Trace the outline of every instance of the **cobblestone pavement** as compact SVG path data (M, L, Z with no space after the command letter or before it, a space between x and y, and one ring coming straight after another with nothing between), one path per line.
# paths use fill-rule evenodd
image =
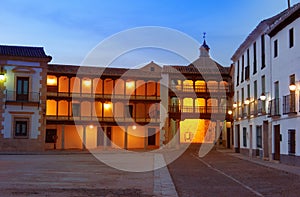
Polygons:
M64 154L60 155L0 155L0 197L13 196L63 196L105 196L109 197L118 196L153 196L154 172L138 173L132 173L116 170L105 165L97 160L90 154Z
M213 150L208 155L203 158L199 158L197 155L196 149L190 149L177 160L168 166L169 170L179 196L185 197L186 196L263 196L299 196L300 192L300 176L255 163L233 156L229 153L224 153Z

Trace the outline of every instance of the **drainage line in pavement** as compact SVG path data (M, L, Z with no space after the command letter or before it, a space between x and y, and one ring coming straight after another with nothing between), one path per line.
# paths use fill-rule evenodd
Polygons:
M264 196L260 193L256 191L250 187L246 185L238 180L229 175L218 169L212 166L208 163L203 160L196 155L195 154L191 154L192 156L201 162L209 168L223 175L237 183L243 187L247 189L258 196L259 196L263 197Z

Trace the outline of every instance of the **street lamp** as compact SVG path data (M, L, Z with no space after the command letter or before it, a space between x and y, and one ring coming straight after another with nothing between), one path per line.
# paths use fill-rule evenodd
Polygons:
M265 93L262 93L260 97L260 100L265 101L266 100L266 96Z
M246 105L248 105L250 103L250 99L248 98L247 98L244 103Z
M291 91L295 91L297 87L295 83L291 83L289 86L289 90Z

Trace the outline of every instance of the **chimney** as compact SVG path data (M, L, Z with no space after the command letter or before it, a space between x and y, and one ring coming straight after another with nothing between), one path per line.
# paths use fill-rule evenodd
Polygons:
M288 0L288 7L289 11L291 6L290 5L290 0Z

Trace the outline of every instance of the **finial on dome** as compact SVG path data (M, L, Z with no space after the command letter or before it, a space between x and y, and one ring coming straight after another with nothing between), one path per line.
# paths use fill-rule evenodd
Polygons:
M209 52L210 48L209 47L206 43L206 32L204 32L203 35L203 41L204 39L202 46L200 48L200 56L207 56L205 57L209 56Z

